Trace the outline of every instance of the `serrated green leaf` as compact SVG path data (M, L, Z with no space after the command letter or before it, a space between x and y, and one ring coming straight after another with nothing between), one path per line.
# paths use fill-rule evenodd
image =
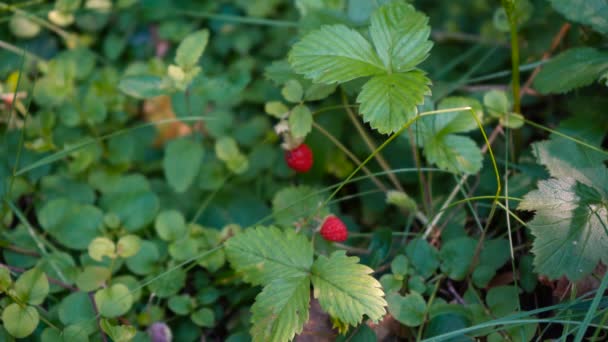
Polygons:
M593 271L599 261L608 263L608 256L605 252L608 248L608 209L605 205L607 198L602 198L598 192L572 178L565 178L557 179L554 178L538 182L538 189L527 194L517 209L536 212L534 219L527 224L535 238L532 251L535 255L534 265L539 273L546 275L553 280L565 275L572 281L576 281Z
M7 332L14 337L19 338L23 338L31 335L38 325L39 321L39 315L37 310L31 306L23 306L23 307L16 303L12 303L5 308L2 314L3 325Z
M369 123L371 127L383 134L387 134L392 133L400 129L404 124L413 119L417 114L417 106L424 102L424 97L431 94L429 87L431 82L425 75L425 73L419 70L415 70L410 72L399 74L388 74L375 76L365 83L360 93L357 98L364 121Z
M316 82L329 84L345 82L357 78L380 74L384 73L384 68L381 61L372 48L369 42L358 32L343 25L333 25L322 27L304 36L301 41L295 44L289 54L289 63L296 72L302 74Z
M148 75L138 75L134 76L128 76L120 80L117 88L126 94L139 99L145 99L154 97L168 93L167 92L167 86L160 77Z
M586 48L576 48L570 49L560 54L544 65L534 82L535 89L544 94L555 93L565 93L577 88L589 85L600 78L603 72L608 71L608 53L585 47Z
M377 9L371 16L370 34L376 50L386 69L392 72L402 72L409 71L426 59L434 43L428 40L431 30L428 24L428 17L421 13L416 11L411 5L400 2L392 2Z
M550 0L555 10L556 10L569 19L584 24L589 25L599 32L604 34L608 34L608 3L604 0Z
M439 265L438 254L437 250L424 239L416 238L409 242L406 247L406 254L409 260L419 274L426 278L433 274Z
M380 283L370 275L374 270L357 262L360 260L356 257L347 257L344 251L336 251L328 257L320 256L312 266L312 282L314 286L314 295L318 300L321 306L330 316L338 319L343 322L354 326L361 322L363 315L367 315L372 321L378 321L385 315L387 303Z
M182 68L186 70L190 69L197 64L205 49L208 42L209 34L208 30L204 29L189 34L179 45L176 52L175 63Z
M35 268L25 272L15 281L14 288L17 295L22 301L32 305L37 305L42 304L49 291L49 283L47 277L43 271L39 268Z
M397 292L389 294L388 299L389 311L394 318L405 325L411 327L420 326L424 321L426 310L426 303L423 297L418 292L413 292L403 297Z
M253 340L262 342L269 341L288 341L292 340L294 336L302 331L304 324L308 321L309 313L310 291L310 279L308 276L283 279L277 279L268 284L256 298L255 302L251 309L253 326L251 329L251 333Z
M473 174L478 172L481 168L483 159L481 151L475 142L469 137L457 135L447 135L440 138L426 141L424 147L424 155L429 162L435 164L440 168L447 170L454 173L458 173Z
M242 233L235 236L228 240L225 245L228 259L234 269L242 274L244 281L257 285L266 285L276 279L283 279L293 277L303 277L307 275L313 262L313 249L311 244L304 235L295 233L292 229L281 230L275 227L259 227L251 228Z
M185 192L192 184L199 173L204 154L203 145L188 138L181 138L183 139L172 140L166 147L165 155L163 161L163 168L167 181L176 192L181 193Z
M471 107L471 110L466 110L442 113L428 117L428 121L432 122L432 128L435 133L435 136L441 136L454 133L459 133L468 132L472 130L478 129L477 121L475 120L475 116L481 122L483 115L483 110L481 104L476 99L463 97L447 97L438 104L438 109L443 110L448 110L452 108Z
M306 105L296 105L292 110L289 116L289 126L291 134L296 138L304 138L311 131L312 127L313 118L311 112Z
M453 239L442 245L439 255L441 262L441 269L449 278L460 281L464 279L467 274L473 260L477 244L477 241L468 237L460 237L462 238Z

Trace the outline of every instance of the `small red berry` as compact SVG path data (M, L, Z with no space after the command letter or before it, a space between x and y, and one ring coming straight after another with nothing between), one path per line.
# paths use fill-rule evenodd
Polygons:
M297 172L306 172L312 167L313 163L313 154L311 149L305 144L302 144L297 147L289 151L285 151L285 159L289 167Z
M342 242L346 240L348 236L348 231L346 226L337 216L331 215L326 218L321 227L320 232L324 239L335 242Z

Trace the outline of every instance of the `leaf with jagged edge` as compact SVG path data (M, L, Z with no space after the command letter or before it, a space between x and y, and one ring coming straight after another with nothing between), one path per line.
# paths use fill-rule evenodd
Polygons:
M251 329L251 334L254 342L264 342L268 341L275 342L288 341L292 340L295 335L301 333L304 325L308 321L309 313L310 291L310 276L282 279L277 279L268 284L256 298L255 302L251 309L253 325Z
M404 72L412 69L427 58L432 47L433 43L428 39L431 31L428 21L428 17L421 13L416 11L411 5L399 2L392 2L379 8L371 16L370 34L376 50L386 69L392 72Z
M574 89L590 85L601 77L602 73L608 70L608 53L597 50L593 48L584 47L570 49L560 54L544 65L534 82L534 88L543 94L556 93L565 93Z
M313 259L313 248L306 236L297 233L291 229L282 230L275 227L267 227L259 226L247 230L229 239L225 245L227 256L233 268L243 276L243 280L254 285L266 285L274 280L295 277L302 277L308 275Z
M553 6L553 8L570 20L585 24L590 26L599 32L604 34L608 34L608 2L605 0L550 0Z
M337 82L341 83L361 77L376 75L385 73L384 66L370 44L360 33L343 25L327 25L306 35L299 42L294 45L289 54L288 60L294 70L298 73L303 74L315 82L329 84Z
M357 96L357 101L360 105L360 110L364 121L369 123L372 128L376 129L379 133L386 134L392 133L398 130L409 121L414 119L418 112L417 106L424 102L424 97L431 94L429 87L431 81L426 77L424 72L419 70L414 70L406 73L381 75L375 76L363 85L361 93Z
M314 288L314 296L319 302L324 311L340 321L354 326L361 322L363 315L367 315L372 321L379 321L386 312L387 303L381 285L374 277L369 275L374 271L367 266L358 263L359 258L346 256L345 251L336 251L328 257L320 256L312 266L312 281Z
M428 162L435 164L440 168L455 173L474 174L480 170L482 166L483 157L480 149L475 142L471 138L464 136L451 134L431 139L426 141L424 147L424 154Z

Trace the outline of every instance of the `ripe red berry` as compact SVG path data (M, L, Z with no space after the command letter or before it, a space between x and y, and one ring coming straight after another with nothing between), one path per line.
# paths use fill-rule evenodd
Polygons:
M289 167L297 172L306 172L312 167L313 163L313 154L311 149L305 144L302 144L297 147L289 151L285 151L285 159Z
M348 236L348 231L346 226L337 216L331 215L326 218L321 227L320 232L324 239L335 242L341 242L346 240Z

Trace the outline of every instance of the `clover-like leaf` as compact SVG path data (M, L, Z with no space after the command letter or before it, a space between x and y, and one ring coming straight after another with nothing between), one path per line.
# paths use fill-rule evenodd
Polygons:
M38 268L34 268L23 273L16 281L14 285L14 288L17 295L22 301L34 305L42 304L50 289L48 279L44 272Z
M320 256L312 266L312 281L314 288L314 296L318 299L321 306L329 315L343 322L354 326L361 322L363 315L367 315L372 321L377 321L385 315L387 303L381 285L371 274L373 270L367 266L358 263L359 258L346 256L345 251L335 251L330 257Z
M360 103L360 111L365 122L369 122L371 127L383 134L387 134L392 133L398 130L409 121L414 119L418 112L417 106L424 102L424 97L430 94L429 86L431 82L420 69L405 73L380 75L374 77L364 84L361 92L357 98L357 102Z
M431 30L428 24L428 17L421 13L416 11L411 5L400 2L392 2L379 8L371 16L370 34L379 56L383 62L386 69L392 72L402 72L409 71L426 59L434 43L428 40Z
M133 299L128 287L122 284L115 284L110 287L99 290L95 293L94 298L101 315L108 318L118 317L128 312L132 305Z
M309 33L300 41L294 45L289 55L289 62L296 72L302 74L316 82L330 84L336 82L340 83L361 77L375 75L384 73L384 67L381 61L374 51L370 43L358 32L343 25L332 25L330 26L323 26L319 29Z
M251 332L254 341L289 341L293 339L294 335L300 333L309 316L310 286L310 279L307 275L303 277L295 277L283 279L277 279L268 284L256 298L255 304L251 307L253 325Z
M259 227L248 229L248 230L229 239L225 245L228 259L235 270L241 273L245 281L255 285L268 285L272 280L294 277L302 277L307 275L313 262L313 249L311 244L305 236L289 229L283 231L275 227Z

